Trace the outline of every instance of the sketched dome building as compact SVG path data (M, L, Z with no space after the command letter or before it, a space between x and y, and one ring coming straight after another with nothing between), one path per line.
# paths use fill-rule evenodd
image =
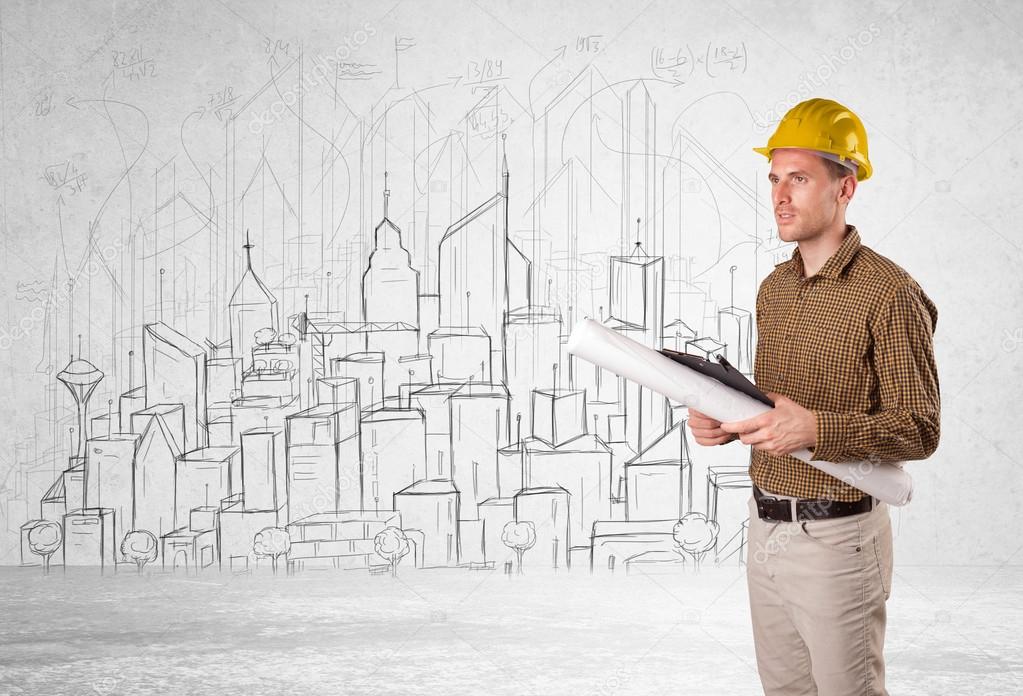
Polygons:
M246 268L229 301L230 324L232 355L241 358L243 370L252 363L251 350L256 344L254 336L258 330L269 327L277 331L279 326L277 316L277 299L252 269L251 250L254 246L247 241L244 246L246 257Z
M57 374L57 379L67 387L74 397L78 411L77 456L81 457L85 456L85 444L88 437L86 430L88 422L87 413L87 403L96 386L102 379L105 374L88 361L80 358L72 358L66 367Z
M102 380L104 373L88 361L80 358L76 358L71 360L65 368L56 377L69 388L79 403L86 401L97 384Z

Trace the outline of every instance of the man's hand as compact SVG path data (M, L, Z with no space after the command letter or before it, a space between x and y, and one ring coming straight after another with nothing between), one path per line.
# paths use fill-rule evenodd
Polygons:
M775 403L775 408L748 420L719 423L722 432L738 434L741 441L763 451L777 455L789 454L794 451L815 446L816 442L816 414L784 396L773 392L766 392L767 396Z
M735 434L726 432L720 428L721 422L710 417L692 408L688 408L689 414L688 424L698 444L705 446L724 444L738 438Z

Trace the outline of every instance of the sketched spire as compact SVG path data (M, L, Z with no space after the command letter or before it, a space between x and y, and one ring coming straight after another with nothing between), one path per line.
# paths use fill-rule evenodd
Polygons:
M245 250L246 256L246 266L249 271L253 270L252 269L251 256L251 250L253 246L250 241L249 235L249 231L250 230L246 229L246 243L242 246Z
M509 188L509 173L506 152L506 133L502 133L502 193L507 200Z
M388 177L388 173L386 170L384 173L383 210L383 216L386 220L388 217L388 207L390 191L389 190L387 181Z
M638 239L640 235L640 227L641 219L637 217L636 221L637 229L637 240L634 244L634 249L630 257L643 256L647 256L646 252L642 247L642 242Z
M229 302L230 307L241 304L251 304L256 301L260 303L268 301L276 305L276 299L253 269L251 251L254 247L250 240L248 228L246 234L246 242L243 246L246 256L246 269L241 279L235 289Z
M228 307L231 317L231 336L233 355L246 360L250 348L255 344L252 336L254 331L268 327L278 330L277 309L277 299L256 273L252 264L251 250L255 247L250 240L248 230L246 230L246 242L243 246L246 254L246 267L228 302Z

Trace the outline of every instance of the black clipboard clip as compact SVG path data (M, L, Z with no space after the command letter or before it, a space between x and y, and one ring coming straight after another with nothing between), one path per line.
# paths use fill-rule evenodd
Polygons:
M660 349L658 352L700 373L713 378L727 386L742 392L754 399L774 408L774 402L739 371L732 366L722 354L717 354L715 357L719 364L714 363L701 357L667 349Z

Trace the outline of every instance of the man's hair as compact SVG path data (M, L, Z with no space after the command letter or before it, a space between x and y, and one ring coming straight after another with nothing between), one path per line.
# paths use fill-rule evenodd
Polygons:
M838 180L848 175L855 175L855 172L851 169L833 160L825 158L821 158L830 176L831 180Z

